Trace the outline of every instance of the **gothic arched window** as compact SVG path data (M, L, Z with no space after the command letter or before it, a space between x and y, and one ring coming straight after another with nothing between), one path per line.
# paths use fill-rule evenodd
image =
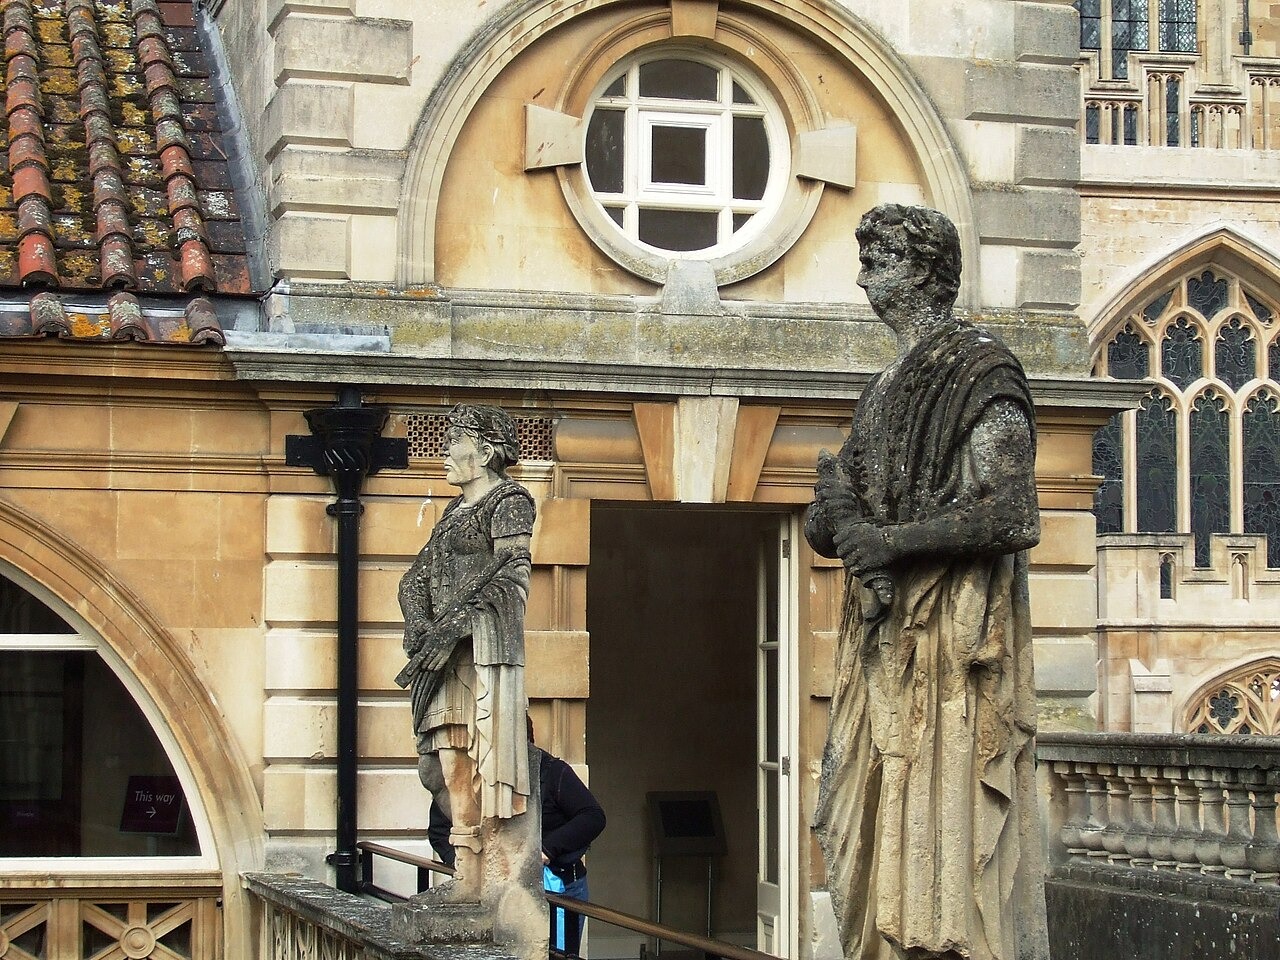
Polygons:
M1193 733L1212 734L1280 735L1280 660L1268 658L1237 670L1206 685L1191 700L1186 715L1185 731Z
M1266 534L1268 567L1280 567L1280 334L1275 303L1226 269L1200 267L1150 295L1112 328L1113 333L1099 345L1095 370L1101 375L1130 380L1152 378L1157 385L1137 410L1118 415L1094 436L1094 472L1103 478L1094 502L1098 533L1193 533L1195 565L1209 566L1212 533Z

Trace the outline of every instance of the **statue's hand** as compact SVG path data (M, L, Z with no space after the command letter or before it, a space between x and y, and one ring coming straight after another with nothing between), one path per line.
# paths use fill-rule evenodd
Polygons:
M897 551L893 549L891 537L887 528L876 526L869 522L840 524L835 527L833 538L838 554L846 566L856 575L887 568L898 559Z
M404 634L402 645L405 655L411 658L421 649L423 642L421 635L407 628Z
M853 501L852 479L845 464L836 456L824 449L819 452L816 469L818 478L814 488L815 498L820 503L827 504Z

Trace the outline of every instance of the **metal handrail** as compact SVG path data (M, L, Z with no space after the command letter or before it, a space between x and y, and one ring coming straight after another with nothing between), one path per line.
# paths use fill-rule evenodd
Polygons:
M727 960L781 960L773 955L707 937L676 930L618 910L559 894L547 892L545 898L548 904L564 909L569 912L704 953L706 957ZM425 889L426 874L435 873L451 876L456 872L444 863L368 841L362 841L356 844L362 855L361 891L388 901L401 902L407 898L378 887L373 882L373 855L381 856L417 867L420 889Z

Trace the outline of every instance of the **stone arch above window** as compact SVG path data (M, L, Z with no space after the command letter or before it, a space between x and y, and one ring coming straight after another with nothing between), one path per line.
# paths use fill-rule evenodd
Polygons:
M1184 730L1191 733L1275 736L1280 734L1280 659L1269 657L1236 669L1207 683L1191 697L1184 715Z
M1152 379L1157 386L1138 410L1118 415L1094 436L1094 465L1103 482L1094 500L1098 533L1193 533L1195 566L1205 568L1215 563L1210 547L1213 534L1260 534L1268 536L1267 565L1280 567L1280 471L1273 458L1280 448L1280 333L1275 326L1277 283L1256 269L1246 271L1228 257L1226 262L1201 259L1184 264L1182 271L1128 298L1126 310L1110 322L1095 348L1095 372L1120 379Z
M528 256L521 275L496 264L486 277L483 269L459 270L452 249L502 251L496 237L478 235L475 217L490 207L532 201L547 214L546 186L558 187L561 176L529 173L520 183L474 184L465 197L452 195L449 181L510 163L506 155L479 163L466 149L492 137L493 123L500 124L503 142L531 116L550 135L526 142L525 168L581 166L575 132L585 135L586 99L599 90L586 65L599 64L601 74L627 54L656 44L684 45L725 57L757 75L786 118L793 165L788 193L802 196L798 214L786 197L780 205L779 234L746 246L734 260L714 263L716 283L731 283L767 269L773 257L806 239L806 210L827 186L850 187L832 166L849 166L848 131L864 115L875 115L879 131L886 115L894 135L889 154L877 143L876 164L888 168L901 152L903 177L877 177L832 210L844 224L880 200L923 201L947 213L957 223L968 268L961 303L975 302L980 288L978 242L968 178L950 131L916 79L878 35L844 7L821 0L740 0L731 5L674 0L669 7L582 0L569 6L514 4L495 16L469 46L469 53L435 90L423 111L410 152L399 220L401 234L398 282L406 285L491 286L564 290L578 287L553 286L535 260L554 251L558 264L577 259L584 285L593 292L642 293L666 279L641 257L625 267L632 280L616 283L612 268L565 244L576 240L555 217L516 217L500 232L506 248ZM827 115L818 103L841 102L806 90L813 79L797 66L798 50L809 50L831 61L841 82L859 88L868 110ZM541 82L512 84L512 77L527 66ZM593 239L617 229L604 212ZM786 54L770 52L770 39L785 35ZM813 278L835 275L816 259ZM826 71L823 91L830 94L834 71ZM807 292L788 275L788 283L802 299ZM549 63L559 75L541 83ZM592 213L585 204L568 222ZM850 270L848 295L857 297ZM523 112L497 108L502 100Z

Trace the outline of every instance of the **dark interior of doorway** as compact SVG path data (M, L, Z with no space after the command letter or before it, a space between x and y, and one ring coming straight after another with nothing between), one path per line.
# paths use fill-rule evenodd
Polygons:
M590 637L590 697L587 710L587 753L591 787L608 813L608 827L593 847L589 860L591 900L637 915L652 917L654 868L645 803L647 791L716 791L722 811L729 853L717 861L713 916L715 937L754 946L757 821L755 789L757 564L762 538L777 526L778 516L719 508L675 507L661 508L597 504L592 509L587 621ZM705 930L705 860L663 863L663 924L699 934ZM597 925L591 932L591 957L637 957L638 949L621 931Z

